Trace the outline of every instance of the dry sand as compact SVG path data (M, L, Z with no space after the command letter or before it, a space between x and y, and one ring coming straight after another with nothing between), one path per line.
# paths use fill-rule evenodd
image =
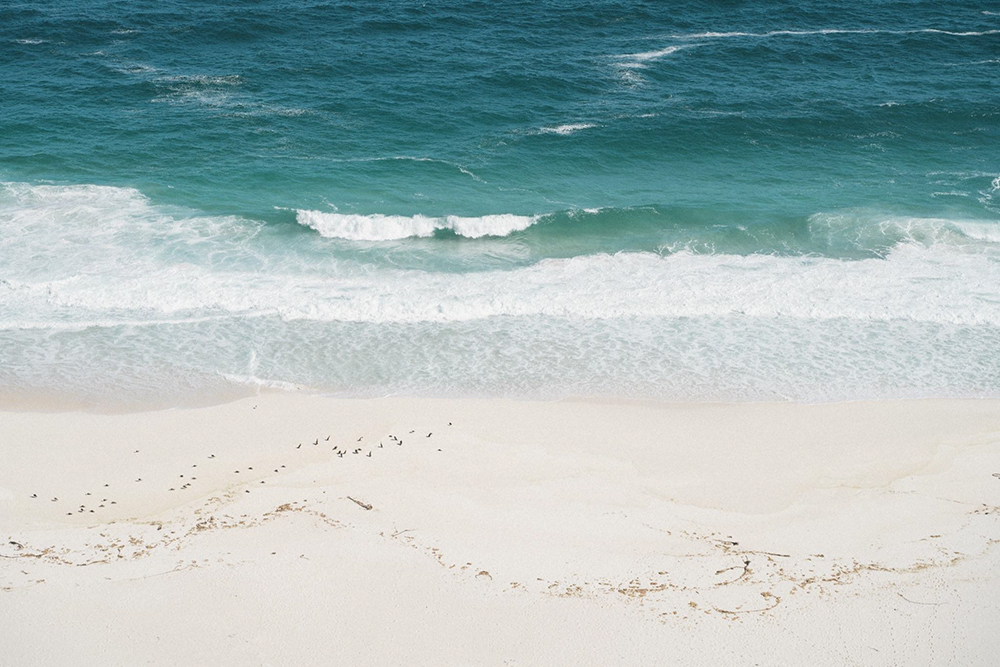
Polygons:
M920 401L831 404L676 405L582 401L535 403L488 400L346 400L276 392L215 407L111 415L80 412L0 411L0 663L7 665L801 665L1000 664L1000 437L1000 401Z

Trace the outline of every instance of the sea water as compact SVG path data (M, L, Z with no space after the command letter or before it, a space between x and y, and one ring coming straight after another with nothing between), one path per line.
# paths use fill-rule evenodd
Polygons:
M184 402L194 396L246 393L262 385L366 396L392 394L542 398L582 395L694 400L823 400L932 396L1000 396L1000 7L988 2L666 2L567 0L452 2L261 0L237 4L201 1L4 0L0 10L0 393L69 394L94 402Z

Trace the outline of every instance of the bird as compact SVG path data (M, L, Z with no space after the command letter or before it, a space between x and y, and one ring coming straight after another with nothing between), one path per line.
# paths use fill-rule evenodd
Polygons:
M448 425L451 426L452 426L452 422L448 422Z
M325 441L329 441L331 436L329 434L325 439Z
M357 439L357 442L361 442L363 438L363 436L362 436Z
M296 448L296 449L300 449L302 445L302 443L299 443L297 447Z
M429 432L426 437L429 438L431 437L432 433Z
M313 444L314 446L318 445L319 441L318 437L314 442Z
M29 497L33 498L37 498L37 494L35 493L34 493Z
M216 455L212 454L207 458L212 459L214 459Z
M372 454L370 450L366 456L370 458L371 458Z
M54 502L58 501L58 498L57 497L53 497L52 500L52 502Z
M379 447L379 448L383 448L383 446L382 442L380 442Z

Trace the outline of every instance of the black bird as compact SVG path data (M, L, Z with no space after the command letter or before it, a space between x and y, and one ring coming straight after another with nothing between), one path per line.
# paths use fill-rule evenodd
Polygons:
M316 446L318 445L319 441L318 437L314 442L313 445Z
M296 449L300 449L302 445L302 443L298 443L300 444L296 447Z
M216 455L212 454L207 458L212 459L214 459Z
M37 498L37 494L34 493L29 497L33 498Z
M429 438L431 437L432 433L428 433L426 437Z
M414 430L410 430L409 433L411 434L415 432Z
M448 425L451 426L452 426L452 422L448 422Z
M397 443L398 446L402 446L403 445L403 441L402 440L398 440Z
M329 434L325 439L325 441L329 441L331 436Z
M382 442L380 442L379 447L379 448L383 448L383 446Z
M58 499L57 497L53 497L52 500L52 502L56 502Z
M369 452L366 456L370 458L371 458L372 454L370 450Z
M357 442L360 442L363 438L363 436L362 436L358 438Z

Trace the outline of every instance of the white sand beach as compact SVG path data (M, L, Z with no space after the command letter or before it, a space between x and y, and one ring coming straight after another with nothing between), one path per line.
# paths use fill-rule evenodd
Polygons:
M0 663L11 665L901 665L988 665L1000 662L1000 477L1000 402L989 400L886 401L833 404L680 405L571 400L546 403L495 400L339 399L284 393L271 393L212 407L117 414L10 409L0 414Z

